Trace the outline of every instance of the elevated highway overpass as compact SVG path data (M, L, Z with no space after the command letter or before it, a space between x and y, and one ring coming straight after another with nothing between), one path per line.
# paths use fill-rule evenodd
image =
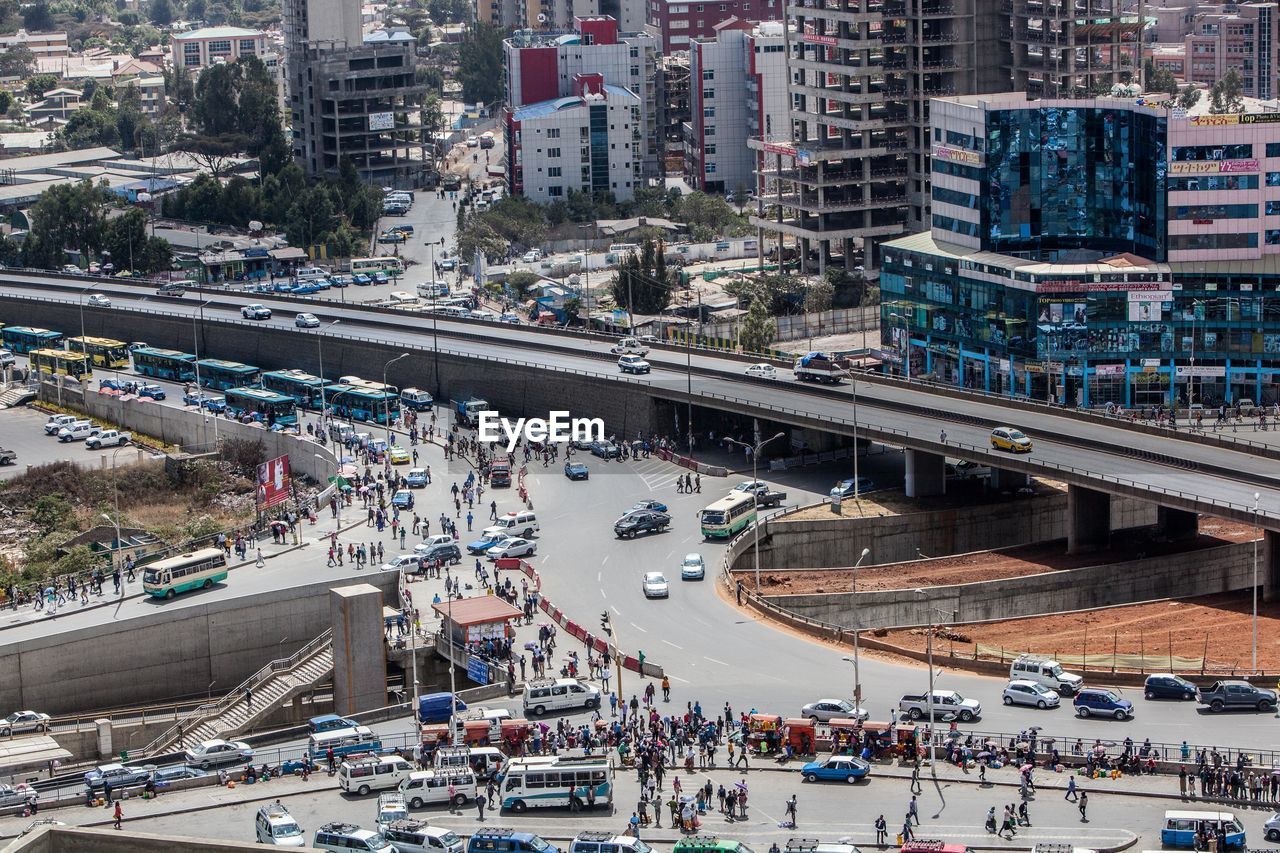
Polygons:
M731 354L663 347L650 352L651 375L625 377L614 368L606 337L452 319L317 300L209 290L182 298L158 297L150 286L19 271L0 272L0 322L44 326L73 335L81 332L191 351L207 356L245 361L269 369L296 367L332 376L356 372L375 379L380 365L403 351L417 356L390 366L389 382L429 387L441 398L480 395L503 411L533 414L555 408L603 417L610 429L622 434L666 432L689 404L788 425L883 442L907 451L907 494L928 495L944 489L944 458L969 459L1001 471L1060 479L1070 485L1070 548L1083 551L1101 544L1108 534L1105 508L1112 493L1147 500L1162 506L1162 520L1171 536L1194 532L1197 513L1266 527L1265 561L1259 576L1268 596L1280 585L1280 455L1275 447L1255 442L1151 433L1114 420L1076 417L1047 408L1019 406L995 398L868 378L834 387L795 383L784 368L781 380L759 380L743 375L745 360ZM1006 422L1020 427L1035 441L1035 452L1016 457L989 449L989 428ZM295 329L292 317L301 310L342 322L316 330ZM239 308L258 301L276 312L270 321L242 321ZM111 308L93 308L83 301L90 292L107 293Z

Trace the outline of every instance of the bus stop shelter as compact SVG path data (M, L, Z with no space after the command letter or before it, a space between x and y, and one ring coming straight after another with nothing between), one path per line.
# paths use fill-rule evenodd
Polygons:
M0 779L10 782L27 781L35 781L37 772L53 775L59 765L70 762L73 756L69 751L61 747L50 735L35 735L0 741Z

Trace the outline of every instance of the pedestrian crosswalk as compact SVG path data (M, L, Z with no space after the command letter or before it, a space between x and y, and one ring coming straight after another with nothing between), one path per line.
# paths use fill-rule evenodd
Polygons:
M677 473L682 476L686 470L661 459L656 456L651 456L646 459L642 457L634 460L630 463L633 470L651 491L663 491L674 490Z

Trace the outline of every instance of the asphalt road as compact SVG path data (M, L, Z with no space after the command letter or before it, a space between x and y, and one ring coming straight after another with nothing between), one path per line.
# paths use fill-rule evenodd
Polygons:
M68 459L88 468L109 468L117 448L108 448L96 451L88 449L83 441L64 444L45 434L43 427L48 417L45 413L26 408L0 411L0 422L3 426L0 446L18 452L18 459L14 464L0 466L0 480L6 480L25 472L30 467ZM149 451L133 448L121 451L115 456L117 464L124 465L142 456L149 456Z
M1121 481L1137 494L1177 496L1196 500L1203 512L1253 521L1254 494L1260 494L1260 516L1280 526L1280 467L1275 462L1229 448L1196 444L1162 436L1147 436L1107 422L1083 422L1045 412L1012 412L995 401L941 397L925 390L864 382L859 383L858 427L865 434L897 437L899 442L933 450L945 446L950 455L1000 467L1010 457L987 449L989 428L956 420L972 416L999 423L1012 420L1033 438L1036 450L1018 460L1039 469L1039 473L1070 481ZM780 381L765 384L744 381L741 363L712 354L689 355L671 350L651 352L652 374L624 379L678 397L692 380L695 394L708 396L706 404L771 409L785 422L790 411L834 425L852 423L852 389L847 386L834 399L789 381L785 370ZM440 349L480 359L523 362L545 368L595 374L618 381L624 381L610 361L601 359L606 346L571 334L549 339L570 351L547 351L547 336L519 327L441 322L433 323L445 337ZM343 323L319 334L358 337L401 343L410 349L431 350L432 330L422 327L420 315L397 322L349 306L340 313ZM111 309L84 308L90 331L110 334L110 314L124 307L191 317L198 304L193 298L160 300L149 290L111 283L92 287L110 294L117 304ZM257 300L279 312L264 324L291 329L298 302L255 295L218 294L205 309L206 318L239 322L238 305ZM26 280L20 275L0 273L0 292L31 296L34 287L42 298L77 302L86 285L81 280ZM1228 472L1188 471L1183 467L1111 452L1112 447L1132 448ZM452 331L485 335L483 340L449 339ZM691 381L686 373L686 358L696 375ZM1246 477L1262 477L1263 482L1247 482ZM904 409L922 407L922 414ZM715 394L728 400L718 404Z
M1032 826L1020 828L1015 840L997 840L982 828L987 809L1018 801L1016 787L988 787L944 777L936 787L927 778L918 800L919 826L914 828L917 838L1021 850L1037 843L1060 843L1082 848L1121 846L1137 838L1133 849L1159 849L1159 827L1166 809L1179 807L1177 800L1121 795L1125 782L1089 785L1088 822L1083 821L1075 803L1063 801L1064 777L1040 778L1040 789L1028 803ZM867 781L855 785L827 782L804 784L796 772L710 770L678 775L686 792L710 779L714 786L730 787L742 780L749 788L747 817L729 821L712 806L702 818L701 832L742 841L761 853L773 842L784 848L789 838L845 839L866 849L874 846L873 822L879 814L885 817L891 841L900 830L911 796L906 779L877 776L878 766ZM338 820L373 828L377 810L377 794L362 797L343 794L326 774L313 774L309 782L291 778L230 790L214 787L168 793L151 802L132 800L123 803L126 830L251 842L254 814L263 801L281 800L310 838L322 824ZM508 826L562 840L588 829L621 833L638 799L639 789L633 773L618 772L613 809L599 803L595 812L572 815L563 809L535 809L520 815L488 811L481 825L472 804L452 813L442 805L427 806L411 814L465 835L483 827ZM110 810L73 808L44 813L72 824L108 825ZM1247 811L1240 814L1253 847L1272 846L1262 840L1262 825L1270 812ZM641 838L667 851L677 836L664 813L661 828L647 827ZM787 798L797 796L797 827L782 826ZM12 835L31 819L9 818L0 821L0 835ZM1009 771L992 771L991 780L1008 780ZM1164 789L1177 784L1166 778ZM669 774L665 794L672 792Z

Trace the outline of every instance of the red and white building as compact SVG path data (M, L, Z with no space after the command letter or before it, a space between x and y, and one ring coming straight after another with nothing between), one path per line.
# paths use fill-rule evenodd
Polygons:
M648 0L648 22L657 33L663 54L690 49L693 39L715 37L717 25L732 19L758 21L776 21L782 19L782 0L724 0L720 2L674 2L670 0Z

